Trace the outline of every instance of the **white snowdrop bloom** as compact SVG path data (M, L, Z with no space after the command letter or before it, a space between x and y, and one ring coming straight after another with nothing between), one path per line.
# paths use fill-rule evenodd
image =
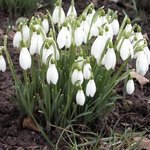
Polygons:
M85 96L83 90L78 90L78 91L76 95L76 101L78 105L83 106L85 102Z
M118 19L114 19L111 23L112 28L113 32L113 35L117 35L118 34L120 25L119 24Z
M57 23L63 24L65 20L65 13L61 6L56 6L53 12L52 16L54 24L58 24ZM60 15L60 16L59 17L59 15Z
M91 67L90 63L87 63L84 65L83 72L84 79L88 80L89 78L90 80L91 74Z
M89 25L91 24L93 17L96 11L93 9L91 13L87 14L87 15L86 19Z
M6 69L6 63L4 58L1 54L0 57L0 71L4 72Z
M141 40L139 44L137 45L143 46L144 44L144 40L143 36L141 32L136 32L135 35L137 42L140 40ZM135 43L136 45L136 42Z
M47 82L48 84L53 83L55 86L57 84L59 77L58 71L55 64L52 64L50 63L48 68L46 76Z
M20 43L22 40L22 35L20 31L17 31L14 36L13 41L13 47L15 48L19 48L20 44Z
M138 54L136 61L136 71L141 74L144 75L145 75L149 68L147 57L145 53L143 52L145 51L140 51Z
M134 53L133 47L129 39L124 39L120 49L120 55L123 61L124 59L124 61L128 58L129 58L130 55L132 60Z
M98 36L99 34L99 29L96 23L93 23L91 29L90 34L90 38L94 36Z
M90 79L87 84L86 89L86 95L92 97L95 95L96 91L96 85L94 80L92 79Z
M71 5L69 8L68 12L67 13L67 17L71 15L76 16L77 16L77 13L75 7Z
M81 45L83 41L83 34L82 36L83 31L81 27L77 27L75 30L75 38L74 36L76 46L78 47L81 46Z
M110 38L111 41L113 38L113 30L111 24L107 24L106 27L104 34L104 35L106 39L106 41Z
M77 70L79 69L74 69L74 70L71 77L71 81L73 85L78 81L81 85L83 82L83 75L82 71Z
M53 59L54 58L53 54L54 56L53 51L51 47L49 48L47 48L43 49L42 60L42 61L45 65L47 62L48 57L49 57L51 54Z
M104 63L106 69L109 70L112 68L113 70L116 64L116 56L115 52L113 48L109 48L106 53L105 58L103 63Z
M135 89L134 82L131 78L130 81L129 79L126 85L126 90L127 94L131 95L134 91Z
M44 40L42 34L37 34L37 51L40 56L42 46L44 42Z
M144 46L144 53L146 54L148 62L148 65L150 65L150 51L147 45L145 48Z
M125 28L125 32L131 32L132 30L132 25L131 24L127 24Z
M45 18L42 22L42 26L46 34L48 33L49 29L49 24L48 19Z
M31 56L27 48L28 47L23 47L21 50L19 58L19 62L22 69L25 70L29 69L31 66Z
M86 45L88 36L90 28L90 27L86 20L85 20L81 22L81 25L80 25L83 31L83 41Z
M91 51L91 55L94 56L97 61L98 64L101 58L102 53L104 49L106 42L105 37L101 35L99 35L93 43L92 46Z
M65 45L67 49L68 48L71 46L71 34L67 27L65 27L63 26L58 34L57 39L58 46L61 50Z
M31 42L29 50L31 55L35 55L33 54L37 53L37 52L38 46L37 48L38 42L38 38L37 40L38 36L37 38L37 33L35 32L34 31L31 37Z
M23 40L28 41L29 41L30 37L30 30L28 26L27 25L23 25L22 28L22 34Z

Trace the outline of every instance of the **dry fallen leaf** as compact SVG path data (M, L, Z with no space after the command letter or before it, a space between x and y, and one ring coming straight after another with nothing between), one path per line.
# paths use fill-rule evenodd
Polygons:
M150 81L142 75L134 71L133 70L130 74L132 78L135 78L140 84L143 89L143 85L144 85Z
M137 149L142 150L144 149L145 150L150 150L150 139L146 138L143 138L143 139L140 137L135 137L134 140L135 142L139 142L139 148Z
M40 132L39 128L38 128L33 119L29 116L28 116L24 118L23 121L23 128L27 128L35 131Z

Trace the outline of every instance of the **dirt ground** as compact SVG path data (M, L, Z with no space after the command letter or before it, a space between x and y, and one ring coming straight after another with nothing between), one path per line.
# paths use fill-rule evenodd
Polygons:
M17 150L32 149L48 149L47 142L43 139L42 135L34 131L29 130L22 127L22 122L23 116L20 112L18 106L14 103L14 99L11 97L15 94L13 88L13 83L9 68L7 66L7 71L3 73L0 73L0 150L12 150L19 149ZM147 131L145 135L150 138L149 128L150 130L150 83L145 84L143 90L136 80L136 89L133 95L127 96L123 99L117 100L116 106L114 110L105 120L105 135L109 135L110 130L111 126L113 128L116 124L115 131L121 133L126 128L132 128L136 131ZM102 0L97 4L97 8L104 5L107 8L111 8L117 10L120 19L122 19L124 15L122 9L128 14L131 19L135 19L136 15L134 10L127 5L120 3L116 4L107 0ZM143 34L150 38L150 30L149 25L150 23L149 12L143 11L137 16L143 20L136 20L141 25L143 30ZM0 43L2 46L2 39L4 34L6 30L6 26L8 22L8 18L7 13L0 11ZM11 44L9 44L9 50L14 61L17 66L18 74L20 71L18 64L18 53L13 49ZM83 1L77 0L76 5L78 12L82 11L85 6L85 2ZM117 90L118 94L122 95L123 91L121 84ZM68 0L66 0L64 5L66 11L69 5ZM12 35L10 31L9 36L9 40L12 44ZM150 70L146 76L150 81ZM100 129L98 124L94 126L98 126L97 131ZM52 137L55 137L55 133L54 133Z

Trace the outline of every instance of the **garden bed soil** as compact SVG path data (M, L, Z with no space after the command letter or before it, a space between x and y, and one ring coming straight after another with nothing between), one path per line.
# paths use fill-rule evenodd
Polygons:
M15 94L13 87L13 81L10 72L9 68L7 66L7 71L3 73L0 73L0 150L16 150L14 149L22 150L26 149L28 150L33 149L31 150L38 149L45 150L49 149L47 143L44 139L40 133L28 129L22 128L22 121L23 117L20 113L19 108L14 102L13 97ZM127 128L131 128L136 131L145 131L147 138L150 134L148 132L150 128L150 83L145 84L143 90L140 85L137 81L135 82L136 88L134 94L130 96L126 96L125 98L117 100L116 106L114 110L105 120L105 135L109 135L111 127L112 129L115 125L115 131L121 133ZM2 45L3 36L6 32L7 21L8 21L7 17L7 13L0 11L0 44ZM118 11L119 17L123 19L122 6L123 5L110 2L107 0L103 1L99 1L98 6L106 6L106 8L111 8ZM150 30L149 26L150 22L149 14L145 12L144 15L142 12L142 21L138 21L142 27L144 35L145 33L150 39ZM18 64L18 52L12 48L12 44L9 44L8 47L14 62L17 66L18 73L20 72L20 68ZM77 0L77 11L83 10L85 5L84 1ZM134 19L133 15L134 13L133 9L129 9L123 6L123 8L128 14L132 19ZM8 35L10 43L12 43L12 38L15 32L11 31ZM123 90L122 86L118 86L117 90L118 94L122 94ZM100 132L100 128L99 124L96 124L96 130ZM65 9L69 8L69 4L66 0L65 5ZM150 81L150 70L146 76ZM55 131L51 136L55 141Z

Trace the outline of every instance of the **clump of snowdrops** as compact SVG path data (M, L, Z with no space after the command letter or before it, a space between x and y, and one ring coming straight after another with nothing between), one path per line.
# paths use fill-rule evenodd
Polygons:
M150 53L146 41L142 35L140 26L131 24L130 20L126 15L121 25L120 23L119 25L117 13L110 9L106 12L103 7L100 8L96 11L93 4L87 6L79 16L76 11L73 0L67 14L63 11L61 0L57 2L52 15L49 11L43 18L34 15L29 22L25 21L19 24L13 40L13 46L18 50L20 50L19 61L20 67L22 68L24 80L21 80L17 75L14 66L7 49L7 41L5 37L4 47L1 47L0 56L0 70L5 71L6 69L6 64L3 55L3 51L5 54L14 78L17 100L23 111L28 115L33 115L35 109L44 115L47 122L63 127L70 123L74 122L88 124L92 124L94 120L98 118L103 119L103 117L113 109L117 96L115 92L115 89L119 82L126 79L126 92L131 95L135 90L133 78L130 75L131 68L127 66L133 59L136 63L136 72L145 75L148 70L150 62Z

